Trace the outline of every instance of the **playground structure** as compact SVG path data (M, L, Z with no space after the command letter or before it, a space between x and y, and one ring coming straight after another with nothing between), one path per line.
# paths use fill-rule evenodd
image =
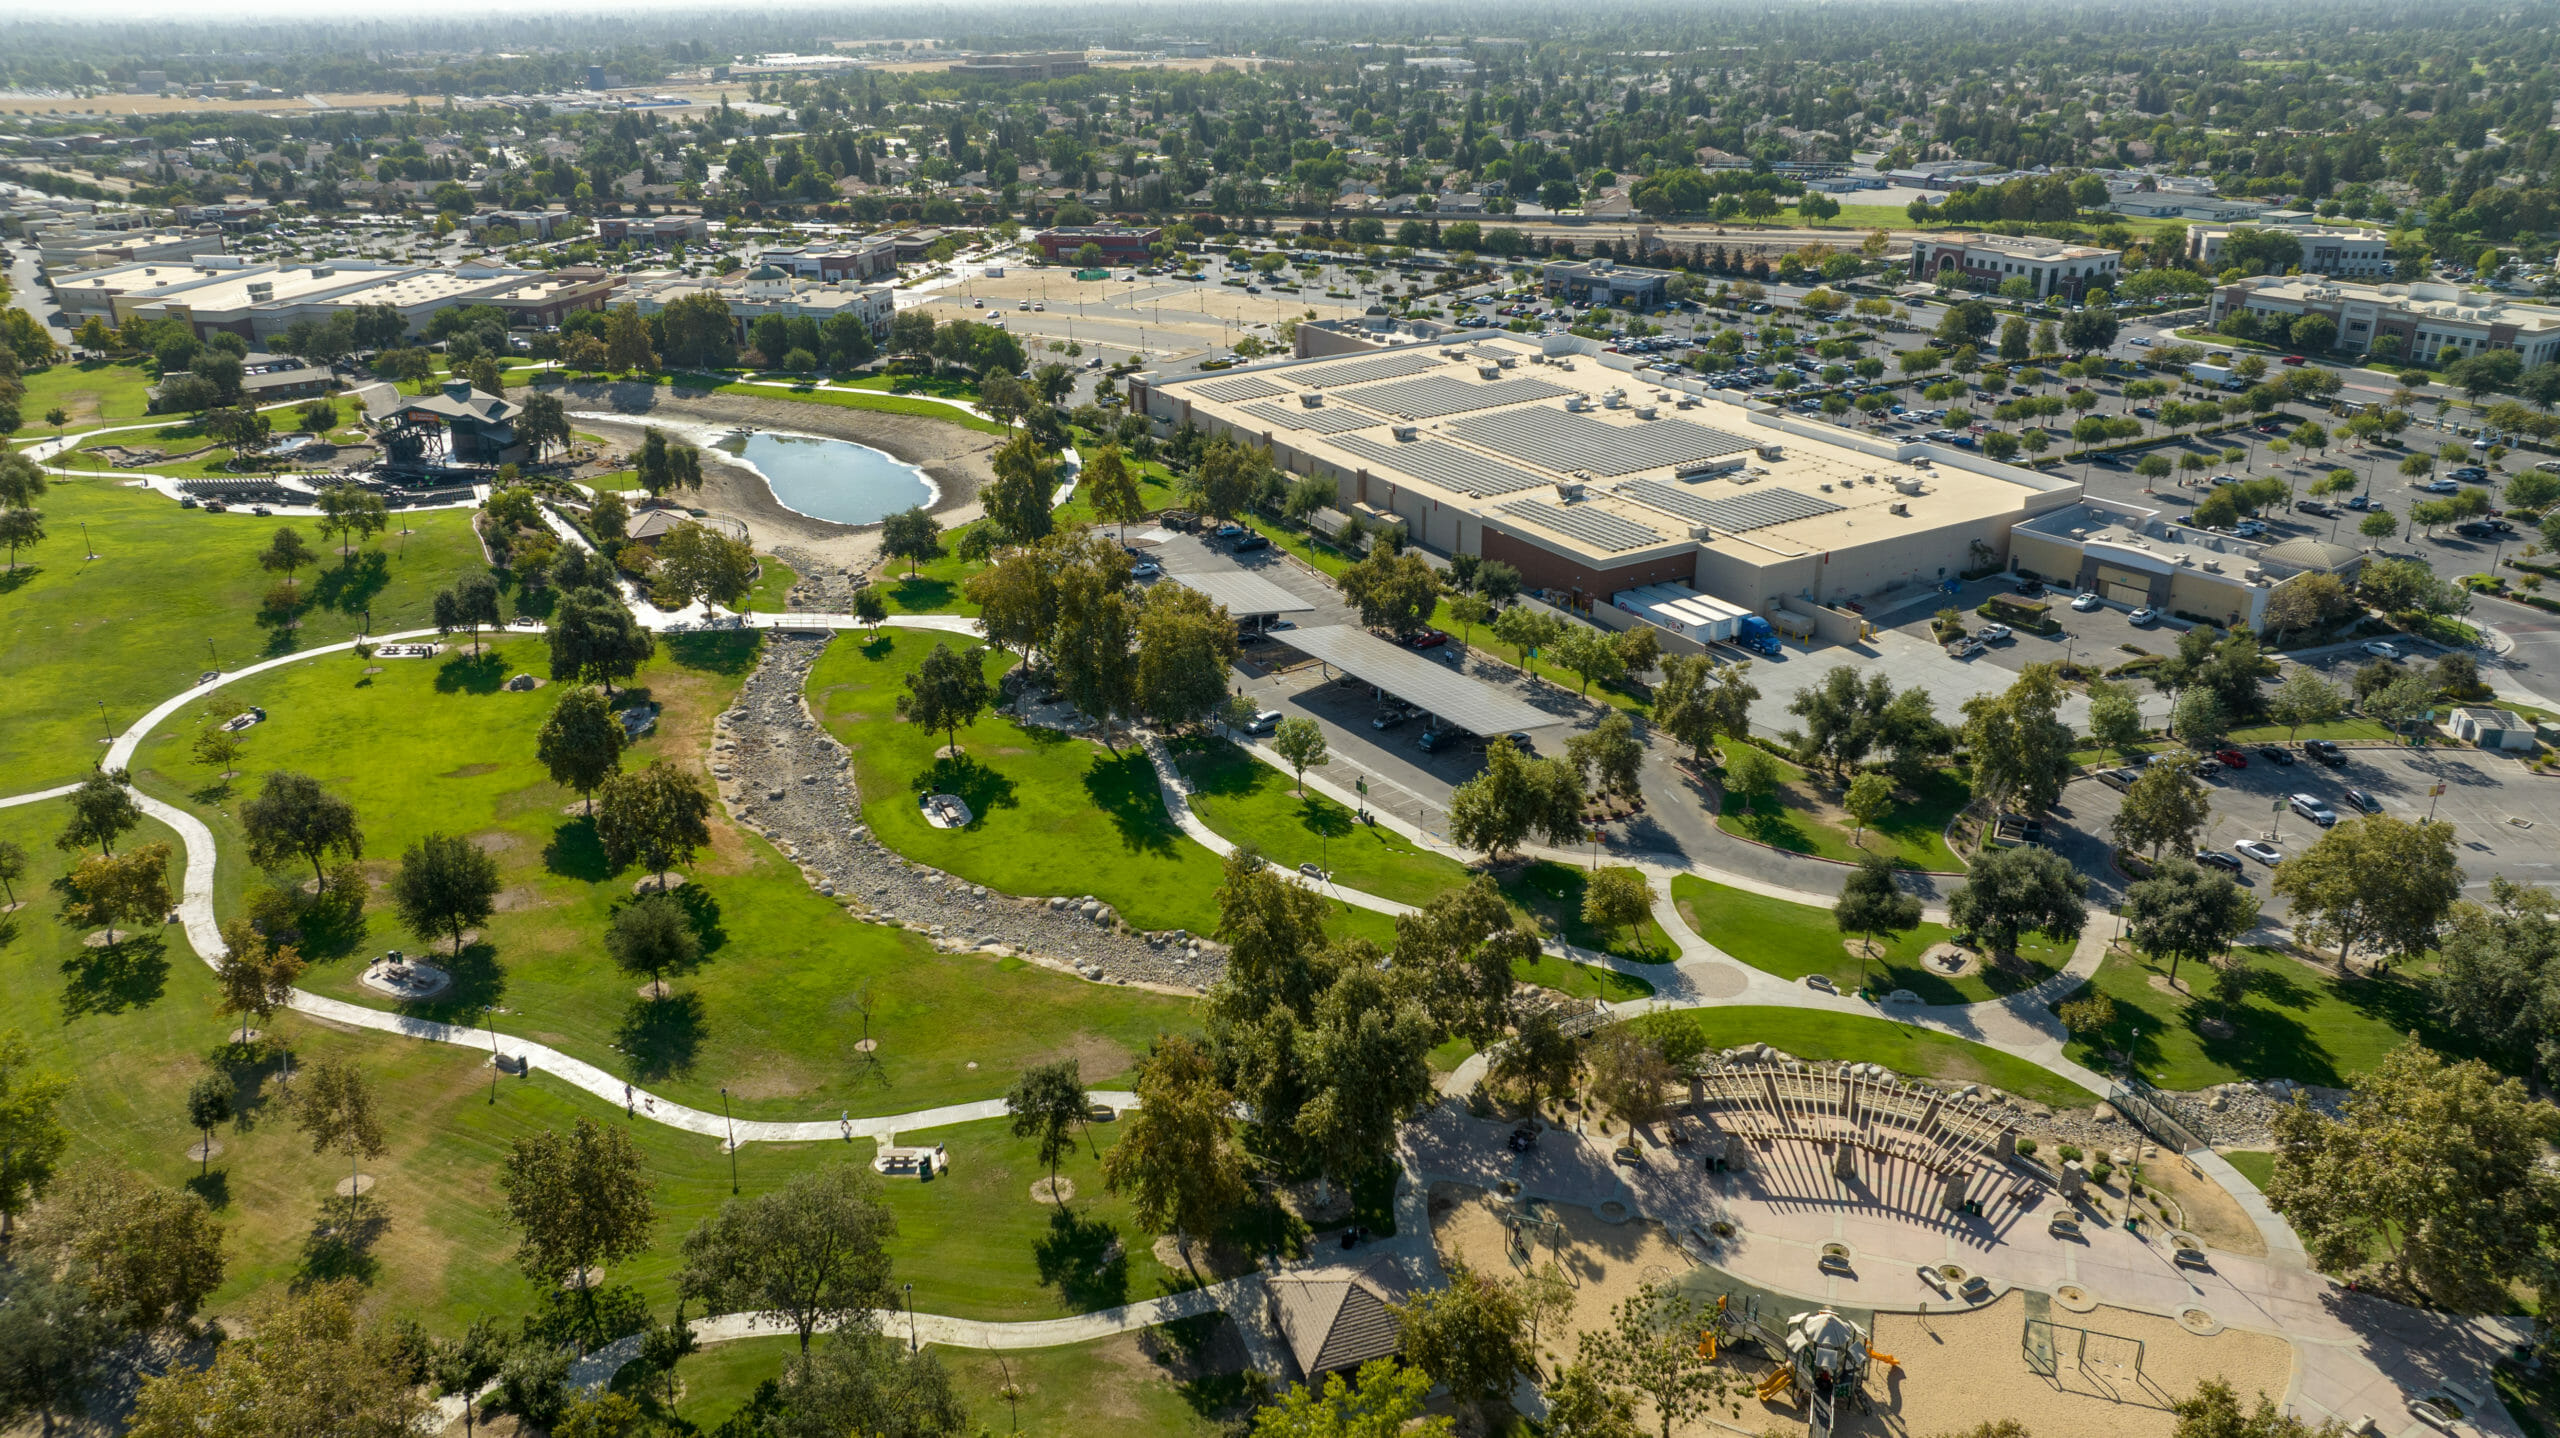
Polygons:
M1708 1131L1695 1147L1710 1168L1740 1172L1751 1169L1754 1155L1783 1142L1807 1143L1828 1154L1831 1176L1845 1181L1859 1178L1859 1156L1867 1156L1870 1169L1898 1163L1914 1164L1933 1180L1935 1205L1945 1211L1981 1214L1985 1196L1974 1192L1979 1178L1996 1182L2016 1152L2017 1132L2004 1113L1975 1098L1912 1085L1874 1065L1850 1064L1801 1067L1764 1063L1740 1063L1714 1068L1692 1078L1690 1112Z
M1837 1405L1846 1398L1865 1412L1871 1405L1864 1386L1872 1364L1900 1367L1898 1359L1873 1349L1866 1331L1829 1307L1796 1314L1773 1345L1764 1336L1763 1344L1784 1357L1755 1385L1755 1397L1764 1402L1807 1400L1808 1438L1830 1438L1837 1425Z

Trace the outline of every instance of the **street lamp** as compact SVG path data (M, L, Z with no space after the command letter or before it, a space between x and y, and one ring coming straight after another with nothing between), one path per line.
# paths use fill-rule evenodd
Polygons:
M500 1069L500 1059L498 1041L491 1019L491 1009L484 1003L483 1014L484 1029L489 1035L492 1047L492 1059L491 1070L492 1084L489 1100L490 1105L495 1105L497 1097L497 1082Z
M918 1348L912 1300L912 1281L904 1283L904 1300L910 1327L910 1345L911 1357L915 1354Z
M737 1151L734 1129L734 1121L730 1111L729 1091L724 1085L720 1091L723 1102L724 1121L727 1127L729 1155L732 1169L732 1191L735 1196L739 1191L738 1172L736 1155Z

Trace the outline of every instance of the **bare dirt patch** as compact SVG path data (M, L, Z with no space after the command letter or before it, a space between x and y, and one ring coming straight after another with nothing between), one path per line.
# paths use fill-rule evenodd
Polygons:
M2263 1236L2229 1192L2182 1158L2166 1154L2142 1163L2141 1182L2167 1196L2184 1216L2185 1229L2213 1249L2244 1256L2265 1257L2267 1252Z
M2223 1377L2241 1395L2286 1393L2294 1360L2287 1341L2273 1335L2227 1330L2208 1338L2189 1332L2172 1318L2104 1306L2085 1316L2056 1312L2056 1373L2051 1381L2028 1371L2020 1347L2026 1299L2014 1292L1984 1308L1956 1314L1878 1315L1873 1345L1897 1356L1903 1367L1884 1370L1878 1412L1847 1431L1929 1433L1969 1430L1981 1422L2013 1419L2037 1432L2105 1433L2133 1438L2167 1438L2177 1423L2165 1403L2192 1393L2206 1378ZM2093 1330L2085 1353L2069 1327ZM2143 1346L2139 1377L2130 1366L2136 1340Z
M1054 1205L1073 1201L1077 1190L1073 1180L1065 1177L1052 1178L1045 1176L1031 1184L1029 1192L1033 1202Z
M497 771L502 766L492 763L476 763L462 766L454 770L442 773L438 777L455 779L476 777Z

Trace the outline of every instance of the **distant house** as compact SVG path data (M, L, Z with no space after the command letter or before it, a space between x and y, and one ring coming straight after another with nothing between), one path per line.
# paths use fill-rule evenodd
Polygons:
M1273 1319L1279 1327L1304 1378L1312 1383L1326 1373L1356 1369L1366 1362L1398 1353L1397 1325L1387 1305L1405 1300L1410 1287L1392 1257L1382 1256L1364 1265L1335 1265L1280 1274L1266 1280L1265 1288Z
M332 371L324 366L311 365L295 357L253 352L243 358L242 392L251 402L263 404L286 399L316 396L326 392L335 380Z
M630 541L654 548L659 541L690 520L690 516L681 509L647 508L634 515L626 530L626 538Z

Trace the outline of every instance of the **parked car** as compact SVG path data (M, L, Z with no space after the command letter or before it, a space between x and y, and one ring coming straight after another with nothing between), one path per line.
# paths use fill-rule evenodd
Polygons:
M2247 757L2237 748L2226 748L2217 752L2214 757L2227 767L2238 769L2247 767Z
M2325 828L2333 826L2338 820L2334 810L2316 796L2302 793L2294 793L2289 798L2289 804L2293 812Z
M2029 578L2019 580L2014 592L2020 597L2025 598L2042 597L2046 592L2046 588L2040 580Z
M1949 657L1960 658L1968 658L1983 652L1984 646L1980 639L1968 636L1952 641L1945 645L1945 652Z
M1430 649L1446 643L1449 637L1445 632L1435 628L1426 630L1405 641L1409 647L1418 650Z
M2363 653L2386 659L2397 659L2401 657L2401 650L2392 642L2376 640L2368 642L2363 646Z
M1985 643L2009 641L2014 638L2013 629L2005 624L1993 623L1984 625L1977 637Z
M2292 766L2297 762L2293 752L2275 743L2258 746L2258 755L2279 766Z
M2295 502L2294 509L2298 512L2321 517L2330 517L2334 511L2326 504L2317 500L2306 499Z
M2101 782L2120 791L2128 790L2139 778L2142 770L2131 767L2122 767L2101 771L2097 776Z
M1433 729L1426 729L1417 737L1417 746L1425 752L1434 752L1451 741L1454 736L1448 731Z
M2156 622L2159 613L2153 608L2147 605L2134 607L2128 615L2128 622L2138 626L2145 626Z
M1256 713L1246 726L1248 734L1268 734L1273 732L1284 716L1276 710L1267 710Z
M2236 853L2271 868L2281 861L2282 855L2273 845L2256 840L2240 840L2232 846Z
M2073 610L2081 612L2092 612L2102 607L2103 601L2099 595L2093 592L2082 592L2073 599L2071 606Z
M1396 727L1405 721L1406 715L1400 708L1390 708L1382 711L1372 719L1372 729L1382 731Z
M1251 552L1269 547L1271 541L1261 533L1248 532L1231 542L1230 552L1239 553Z
M2242 862L2232 854L2216 850L2198 848L2193 852L2193 860L2198 864L2237 873L2243 870Z
M2316 762L2331 768L2342 768L2349 762L2346 755L2334 741L2315 739L2304 743L2303 748L2305 753Z
M1131 575L1132 579L1147 580L1160 577L1163 572L1160 564L1152 560L1142 560L1132 566Z

